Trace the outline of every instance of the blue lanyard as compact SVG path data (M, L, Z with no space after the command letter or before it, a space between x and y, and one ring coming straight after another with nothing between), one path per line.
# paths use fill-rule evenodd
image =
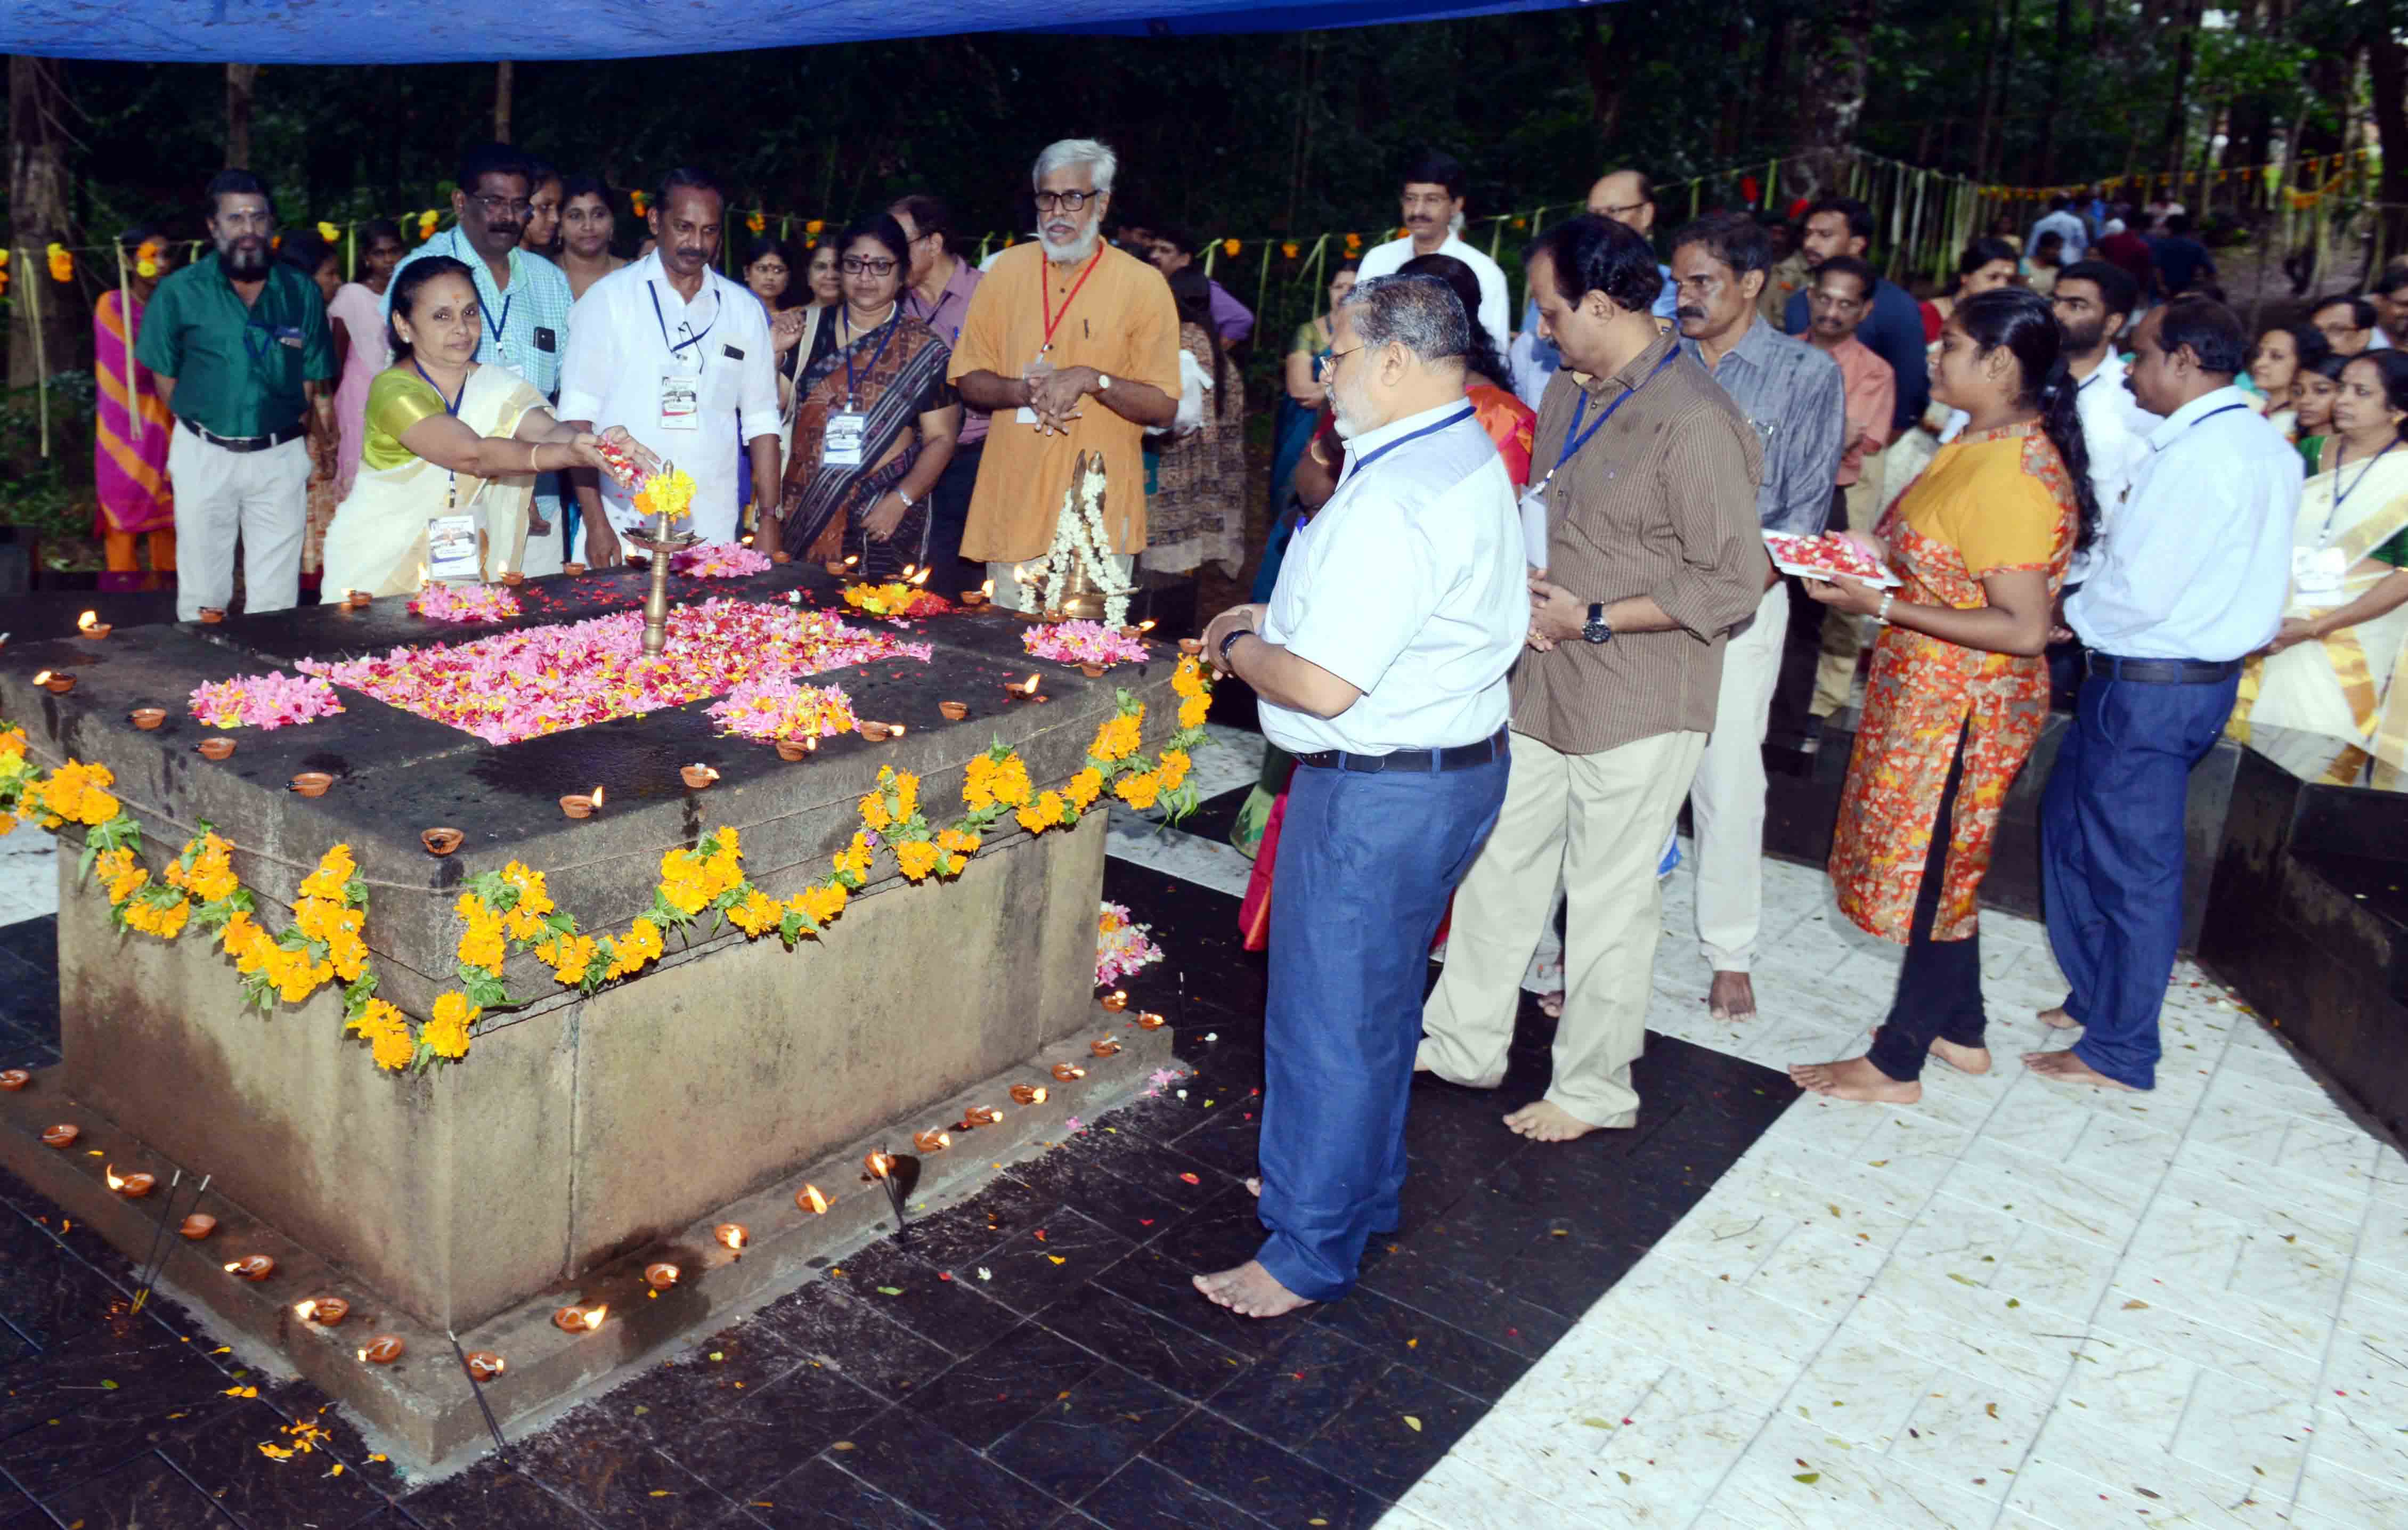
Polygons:
M2336 512L2386 455L2401 443L2395 438L2370 459L2357 479L2336 493L2334 507ZM2337 484L2341 464L2338 457L2345 453L2345 442L2338 452L2335 470Z
M490 328L493 340L498 351L503 342L504 334L508 326L509 314L515 296L514 293L506 296L498 321L494 319L489 309L484 316Z
M918 312L917 293L906 288L906 310L934 330L937 317L944 306L948 294L941 294L937 302L924 314ZM962 324L957 322L953 328L948 342L950 346L958 347Z
M1358 459L1349 468L1346 477L1350 481L1384 455L1414 440L1448 429L1474 417L1476 409L1468 405L1458 412L1440 421L1415 430L1384 444Z
M447 414L457 419L461 403L465 396L465 379L458 396L443 400L445 404ZM443 397L442 391L413 356L411 363L414 370L437 394L439 399Z
M2181 435L2186 436L2206 422L2223 414L2246 409L2248 406L2243 403L2235 403L2220 407L2202 415L2189 423ZM2163 450L2162 447L2152 450Z
M664 343L668 347L673 362L682 350L698 345L715 326L724 307L724 300L715 306L713 319L700 333L692 335L681 342L672 342L666 324L665 314L657 295L657 290L648 279L645 288L652 300ZM690 327L690 322L681 327Z
M1529 492L1543 494L1555 475L1595 435L1622 405L1650 383L1680 356L1677 340L1656 366L1637 386L1615 397L1599 414L1598 418L1584 431L1580 428L1589 402L1589 393L1583 389L1574 418L1556 463Z
M852 331L849 315L848 311L839 314L840 321L844 323L847 339L845 345L845 358L847 376L847 409L856 408L857 380L853 359L855 347L851 338ZM881 339L868 367L872 375L899 325L900 307L881 328Z

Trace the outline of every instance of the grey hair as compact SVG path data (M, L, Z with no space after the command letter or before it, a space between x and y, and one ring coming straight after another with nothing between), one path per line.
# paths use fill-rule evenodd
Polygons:
M1427 275L1392 275L1358 280L1339 307L1355 310L1354 335L1364 347L1377 350L1392 342L1400 343L1425 363L1463 362L1470 348L1469 322L1461 302L1447 282Z
M1115 152L1100 141L1090 139L1066 139L1050 144L1039 154L1032 170L1032 189L1040 189L1044 179L1054 171L1083 164L1092 166L1092 189L1099 194L1111 192L1118 161Z

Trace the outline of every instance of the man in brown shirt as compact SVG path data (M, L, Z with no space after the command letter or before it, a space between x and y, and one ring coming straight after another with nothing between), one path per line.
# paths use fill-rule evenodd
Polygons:
M962 557L988 562L997 604L1016 607L1024 593L1012 578L1015 565L1043 559L1050 553L1079 453L1100 451L1106 470L1105 529L1123 577L1146 543L1142 427L1172 423L1180 392L1180 323L1166 280L1154 266L1099 240L1117 163L1110 148L1092 140L1063 140L1041 152L1033 170L1039 238L1003 251L972 293L948 374L969 407L993 412L961 544Z
M1647 244L1623 226L1591 215L1549 229L1526 257L1542 329L1566 358L1541 410L1533 461L1547 507L1548 566L1533 575L1530 649L1512 674L1512 772L1499 821L1457 894L1444 974L1426 1004L1418 1065L1472 1088L1501 1083L1524 973L1551 912L1555 870L1560 865L1569 898L1564 1001L1547 1095L1504 1118L1520 1136L1555 1142L1637 1122L1628 1067L1641 1051L1661 910L1656 867L1715 717L1726 634L1756 609L1770 573L1756 514L1763 449L1756 432L1693 353L1650 318L1661 279Z

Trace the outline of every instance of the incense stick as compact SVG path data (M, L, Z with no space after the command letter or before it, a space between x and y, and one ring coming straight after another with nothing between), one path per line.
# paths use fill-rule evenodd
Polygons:
M174 1206L180 1183L181 1170L179 1166L171 1179L169 1193L162 1204L162 1212L154 1231L153 1238L143 1261L137 1266L137 1293L129 1310L137 1312L143 1304L150 1282L149 1273L153 1263L161 1257L162 1242L168 1227L174 1220Z
M129 1310L137 1313L147 1303L148 1297L174 1247L163 1235L174 1220L173 1191L171 1186L171 1195L160 1225L161 1236L155 1240L159 1245L155 1262L142 1279ZM185 1212L187 1217L196 1210L207 1193L213 1175L205 1175Z
M451 1341L462 1369L471 1383L472 1393L495 1444L497 1457L507 1460L507 1443L483 1393L482 1384L469 1366L466 1352L453 1331L447 1327L447 1337Z

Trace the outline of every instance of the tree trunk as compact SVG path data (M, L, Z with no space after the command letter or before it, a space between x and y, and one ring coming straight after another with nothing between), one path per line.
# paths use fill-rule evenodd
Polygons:
M1984 70L1977 125L1972 152L1972 178L1978 181L1986 181L1989 149L1999 101L1998 60L2003 0L1994 0L1985 20L1983 53Z
M2071 42L2073 10L2072 0L2057 0L2050 53L2043 109L2041 121L2037 179L2045 186L2056 181L2056 123L2061 106L2065 63Z
M2004 173L2008 127L2014 115L2009 108L2017 99L2014 77L2020 29L2022 0L2009 0L2002 45L1999 89L2000 109L1993 117L1993 136L1990 169L1985 172L1985 178L1995 178Z
M2373 112L2382 155L2382 168L2379 187L2380 247L2388 257L2408 253L2408 51L2379 15L2369 28L2369 66Z
M2158 160L2166 171L2178 180L2183 169L2183 149L2186 132L2187 94L2194 60L2194 43L2202 17L2203 0L2189 0L2177 18L2178 38L2174 75L2160 142Z
M499 61L495 66L494 122L494 137L496 142L505 144L511 143L514 64L509 61Z
M250 168L253 94L260 65L250 64L229 64L225 66L227 131L225 164L228 168Z
M1601 138L1610 141L1616 133L1623 102L1622 84L1635 61L1627 57L1617 61L1609 57L1605 33L1595 7L1581 11L1581 57L1591 89L1592 109Z
M1842 163L1852 143L1866 104L1871 55L1870 37L1874 16L1874 0L1841 0L1809 46L1798 94L1800 105L1795 139L1805 158L1804 174L1785 189L1809 196L1836 186Z
M67 108L58 61L12 54L9 59L9 150L10 279L8 380L11 387L31 387L40 377L79 367L88 341L89 315L80 285L53 281L49 274L46 252L50 242L74 245L69 218L71 179L65 162L63 117Z

